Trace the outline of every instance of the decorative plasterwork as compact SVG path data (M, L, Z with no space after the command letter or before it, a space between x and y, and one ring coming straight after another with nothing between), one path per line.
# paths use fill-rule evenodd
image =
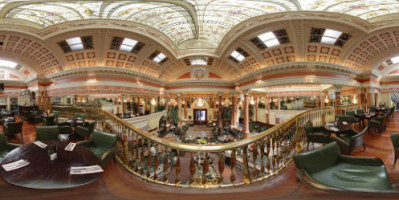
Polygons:
M201 80L206 79L209 77L209 71L205 68L196 68L192 69L192 70L190 74L191 78L193 78L197 80Z

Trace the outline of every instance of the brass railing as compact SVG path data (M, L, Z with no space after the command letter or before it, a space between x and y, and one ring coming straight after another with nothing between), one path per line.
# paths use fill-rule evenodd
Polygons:
M365 105L347 106L330 107L309 110L296 115L264 132L236 142L213 145L188 144L171 141L155 136L136 128L130 124L105 111L94 108L86 108L55 106L51 109L60 111L60 117L73 117L74 113L85 113L88 120L97 120L97 129L113 133L119 137L116 148L116 158L123 167L135 175L147 181L174 186L208 188L248 184L268 178L282 171L290 162L295 154L301 150L306 142L306 138L302 124L311 119L315 126L323 125L324 123L334 121L336 113L341 115L343 111L361 108L365 109Z

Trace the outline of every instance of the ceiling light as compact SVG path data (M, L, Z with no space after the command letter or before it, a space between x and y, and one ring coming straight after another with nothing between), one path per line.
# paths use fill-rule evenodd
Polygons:
M70 46L73 45L77 44L81 44L82 42L80 37L75 37L73 38L67 39L66 41Z
M207 65L207 62L208 58L206 57L200 57L196 58L190 58L190 61L191 65Z
M231 56L238 60L239 61L241 61L245 59L245 57L243 55L236 51L233 51L231 54Z
M0 67L6 67L15 69L17 66L19 64L11 61L4 60L0 60Z
M341 37L339 36L343 33L342 32L333 30L331 29L326 29L323 35L323 36L335 38Z
M392 63L394 64L399 63L399 56L398 56L391 58Z

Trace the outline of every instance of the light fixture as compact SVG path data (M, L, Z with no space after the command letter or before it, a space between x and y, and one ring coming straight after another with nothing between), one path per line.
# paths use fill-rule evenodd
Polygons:
M152 98L151 103L153 105L157 104L156 103L155 98Z
M93 83L97 82L98 81L94 78L90 78L92 79L88 79L87 82L88 83L92 84Z
M325 102L326 103L330 102L329 101L329 100L326 95Z
M16 68L18 64L14 62L5 60L0 60L0 67L5 67L14 69Z
M253 105L255 104L254 97L251 97L250 104Z
M204 104L201 98L199 98L197 104L197 106L202 107Z
M356 104L358 103L357 97L358 96L354 95L353 103Z

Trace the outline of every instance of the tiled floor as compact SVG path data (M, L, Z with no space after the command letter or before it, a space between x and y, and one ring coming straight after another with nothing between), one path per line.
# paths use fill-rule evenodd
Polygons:
M362 195L334 194L316 191L307 187L297 179L294 165L292 162L283 173L273 179L245 186L231 188L211 189L187 189L162 186L142 181L127 172L111 161L104 169L105 171L101 177L95 182L85 186L77 188L65 190L34 190L17 187L0 180L0 200L11 199L15 200L24 199L55 199L59 200L64 199L72 200L89 199L163 199L171 199L175 200L180 199L227 199L231 200L236 199L282 199L314 199L333 200L340 199L344 200L349 199L399 199L399 195ZM382 135L370 133L366 135L366 151L361 147L355 150L351 155L360 156L373 156L381 158L386 165L391 182L395 185L399 185L399 162L395 167L393 164L393 148L390 139L390 135L395 132L399 132L399 112L396 112L393 120L389 122L387 130ZM27 143L33 141L35 137L34 126L24 123L24 142Z

